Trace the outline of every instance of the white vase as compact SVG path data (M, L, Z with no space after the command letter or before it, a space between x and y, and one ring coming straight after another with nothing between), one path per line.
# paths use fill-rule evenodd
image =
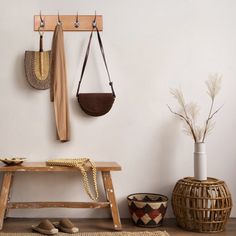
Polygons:
M197 180L204 181L202 180L207 180L207 163L206 148L205 143L195 143L194 146L194 178Z

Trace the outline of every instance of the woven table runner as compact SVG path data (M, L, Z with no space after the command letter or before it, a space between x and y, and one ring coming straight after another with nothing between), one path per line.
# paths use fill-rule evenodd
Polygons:
M73 234L73 236L171 236L165 231L154 231L150 232L145 231L141 232L86 232ZM34 236L41 235L43 234L35 233L0 233L0 236ZM65 233L60 233L56 235L63 236L69 235Z

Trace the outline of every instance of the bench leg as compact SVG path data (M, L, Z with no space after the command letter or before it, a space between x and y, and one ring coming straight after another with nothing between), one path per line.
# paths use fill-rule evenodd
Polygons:
M121 222L120 219L119 212L116 201L115 194L112 182L112 180L111 176L110 171L102 171L102 175L103 181L104 186L107 199L108 200L110 204L111 212L113 220L114 228L116 230L121 230L122 228Z
M7 206L10 190L12 180L12 176L13 176L12 172L5 172L3 178L2 185L0 197L0 231L3 227L3 225L5 213L7 209Z

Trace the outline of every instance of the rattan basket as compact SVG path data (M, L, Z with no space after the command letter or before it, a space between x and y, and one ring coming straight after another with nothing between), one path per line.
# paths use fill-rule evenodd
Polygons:
M199 232L207 232L214 233L223 231L230 214L232 206L232 202L231 195L227 186L224 181L212 178L208 178L207 181L200 181L193 179L195 178L187 177L178 181L175 186L172 195L172 206L175 217L179 226L187 230Z
M136 194L132 194L127 197L129 209L133 223L137 226L150 228L155 227L161 226L166 212L168 200L169 199L165 196L160 194L150 193L134 193Z

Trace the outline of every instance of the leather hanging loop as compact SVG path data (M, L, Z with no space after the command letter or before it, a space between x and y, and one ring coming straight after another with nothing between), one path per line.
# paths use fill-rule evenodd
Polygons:
M42 30L43 28L43 26L39 26L38 31L38 32L40 36L39 48L39 52L43 52L43 41L44 31Z
M39 52L43 52L43 35L40 35L40 39Z

